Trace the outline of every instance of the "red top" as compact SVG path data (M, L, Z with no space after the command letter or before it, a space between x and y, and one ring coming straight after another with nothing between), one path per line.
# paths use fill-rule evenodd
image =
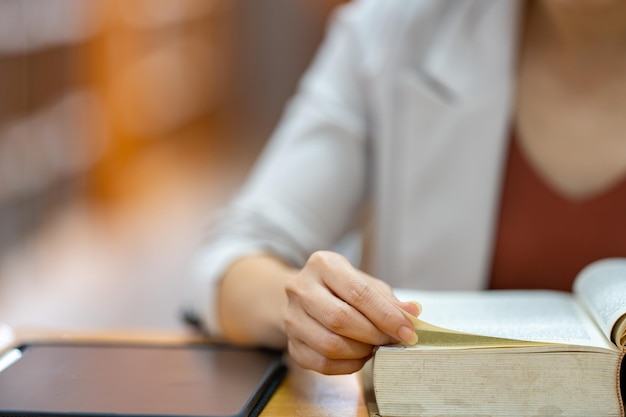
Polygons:
M489 288L497 289L514 288L538 288L571 290L573 280L578 272L592 261L607 257L626 256L626 178L600 194L580 201L572 201L562 196L539 176L519 148L516 139L512 138L501 200L500 215L496 233Z

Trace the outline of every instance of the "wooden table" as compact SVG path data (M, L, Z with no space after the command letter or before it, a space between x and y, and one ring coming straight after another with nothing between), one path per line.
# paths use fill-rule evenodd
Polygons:
M296 416L345 417L367 417L368 415L360 380L357 374L336 376L329 376L306 370L291 364L289 372L285 379L261 414L262 417L292 417Z

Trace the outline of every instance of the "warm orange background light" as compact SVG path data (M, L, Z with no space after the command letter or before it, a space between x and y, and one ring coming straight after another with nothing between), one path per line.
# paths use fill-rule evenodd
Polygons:
M205 231L206 219L235 192L274 126L285 103L322 38L328 15L340 0L3 0L0 4L0 264L0 320L13 326L108 327L176 327L185 261Z

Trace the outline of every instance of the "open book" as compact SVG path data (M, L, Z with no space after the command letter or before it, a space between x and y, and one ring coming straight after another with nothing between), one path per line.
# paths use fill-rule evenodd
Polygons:
M536 290L461 292L437 292L397 290L398 298L405 300L416 300L422 304L423 312L414 323L419 340L416 346L391 345L378 348L368 370L364 370L367 386L372 386L375 401L368 403L371 415L390 416L541 416L625 416L620 385L620 373L626 338L626 259L608 259L589 265L576 278L572 293Z

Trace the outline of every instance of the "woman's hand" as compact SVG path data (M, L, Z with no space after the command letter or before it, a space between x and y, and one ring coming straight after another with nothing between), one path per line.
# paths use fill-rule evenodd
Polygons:
M419 306L413 303L398 301L387 284L356 269L341 255L331 252L316 252L309 259L306 265L295 277L288 280L286 287L288 303L284 319L285 330L288 338L288 350L294 361L302 367L327 374L347 374L359 370L371 356L375 346L394 342L416 343L417 336L410 321L403 314L402 309L413 315L419 315Z

